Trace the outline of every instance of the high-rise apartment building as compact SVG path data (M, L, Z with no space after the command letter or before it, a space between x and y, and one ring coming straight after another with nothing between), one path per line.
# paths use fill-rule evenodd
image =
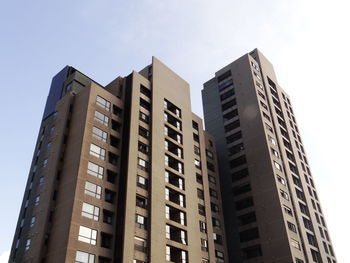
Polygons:
M202 91L205 123L206 129L214 136L218 154L220 178L229 261L233 263L246 262L302 263L311 262L336 263L336 259L304 148L289 96L278 85L272 64L256 49L214 73L215 77L205 83Z
M201 119L192 113L191 108L189 86L186 82L155 58L152 63L140 72L133 72L126 77L119 77L104 87L72 67L67 66L53 78L40 129L11 251L9 262L54 262L99 263L116 262L135 263L150 262L154 263L173 262L179 263L194 262L228 262L226 246L216 154L212 137L204 131Z

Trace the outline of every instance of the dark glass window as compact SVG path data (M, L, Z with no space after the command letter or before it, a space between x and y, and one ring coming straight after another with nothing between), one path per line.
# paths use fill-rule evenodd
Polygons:
M252 229L248 229L239 233L240 238L240 242L245 242L253 240L259 238L259 235L258 228L250 228Z
M234 95L235 93L234 89L231 89L221 95L220 98L222 101Z

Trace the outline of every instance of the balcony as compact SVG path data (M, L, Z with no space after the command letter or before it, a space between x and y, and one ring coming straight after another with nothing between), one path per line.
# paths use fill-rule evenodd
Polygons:
M185 198L186 197L182 194L170 188L165 188L165 199L174 203L182 207L186 207Z
M164 115L164 120L171 125L179 130L183 129L182 128L181 121L180 121L176 118L169 114L165 112Z
M166 214L166 219L171 220L175 222L185 226L186 224L186 216L185 212L182 211L171 206L167 205L166 204L166 209L165 216Z
M182 135L170 127L169 126L165 126L164 131L165 135L169 137L175 141L180 144L182 144Z
M165 173L165 181L170 184L177 187L182 190L186 189L185 188L184 181L184 179L177 175L171 172L166 170Z
M166 238L173 241L186 245L187 245L187 233L186 231L171 225L166 224Z

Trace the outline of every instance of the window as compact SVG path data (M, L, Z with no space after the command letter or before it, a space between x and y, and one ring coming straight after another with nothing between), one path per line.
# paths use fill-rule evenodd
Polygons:
M82 207L82 211L81 215L88 218L95 220L93 221L98 221L99 219L99 211L100 211L99 207L89 204L85 202L84 201Z
M146 208L147 206L147 199L145 197L138 195L136 197L136 206L143 208Z
M251 191L251 187L249 183L244 183L246 184L239 185L232 188L232 192L234 196L238 196L246 193L250 191Z
M239 131L235 133L230 135L227 138L226 136L226 140L227 144L229 144L238 140L242 138L242 135L241 131Z
M253 246L247 247L242 250L243 254L243 258L245 259L249 259L259 257L263 255L262 252L261 246L259 245L255 245Z
M143 153L146 154L150 153L149 152L149 146L139 141L138 144L138 150Z
M33 227L34 226L36 221L36 217L34 215L31 219L30 223L30 227Z
M48 160L46 158L43 162L42 168L43 166L43 168L47 166L48 162Z
M96 177L100 179L102 179L103 178L104 168L96 164L89 161L88 164L87 172L88 174Z
M99 256L98 258L98 262L101 263L112 263L112 260L110 258Z
M302 213L308 216L310 215L309 212L308 207L303 204L299 202L299 206Z
M213 171L211 172L215 172L215 168L214 164L211 163L207 161L207 166L208 170Z
M107 170L107 181L114 184L116 180L118 174L115 172L108 169Z
M277 177L278 182L279 182L284 185L286 185L286 180L280 176L278 174Z
M214 243L219 244L221 244L222 246L223 241L222 236L216 233L213 233L213 237Z
M208 241L206 239L202 239L201 237L201 250L206 252L207 250L208 252Z
M147 229L147 218L144 216L137 214L136 213L136 217L135 219L136 225L138 228Z
M119 107L115 105L113 105L113 114L114 114L119 117L123 116L122 115L122 109Z
M105 190L105 201L109 203L114 203L115 197L116 194L114 194L116 193L110 190L106 189Z
M76 254L75 263L95 263L95 255L80 251L77 251Z
M100 129L94 126L92 130L92 136L97 139L101 141L106 142L107 140L107 133Z
M96 101L96 105L97 105L103 108L108 111L110 110L110 106L111 106L110 102L99 96L97 96Z
M31 239L27 239L25 245L25 249L26 251L30 249L31 241Z
M203 190L202 190L198 188L197 189L197 197L200 199L204 200L204 194Z
M88 227L80 226L78 240L83 242L88 243L92 245L96 245L97 235L97 231L89 228Z
M218 82L220 82L231 76L231 71L230 70L225 72L224 73L217 77Z
M118 157L119 159L118 155L115 154L109 151L108 154L108 162L116 166L118 162Z
M237 144L233 146L228 149L229 153L229 155L233 155L241 152L244 150L244 147L243 143L238 143L240 144Z
M206 212L205 214L205 207L203 205L199 204L198 205L198 213L201 215L205 216Z
M278 163L275 161L274 160L274 164L275 168L281 171L282 171L282 166Z
M273 128L269 125L266 123L265 122L265 127L272 133L274 133Z
M315 237L316 236L310 235L312 234L307 233L308 243L313 246L315 247L319 246L317 245L317 241Z
M114 213L108 210L104 209L103 210L103 222L107 224L112 224L113 222Z
M145 239L138 237L135 236L134 238L135 244L134 246L135 250L143 252L147 251L146 250L147 244Z
M239 127L240 125L240 121L238 120L235 121L228 124L224 127L225 131L225 132L229 132Z
M233 82L232 79L230 79L220 84L219 84L218 88L220 92L221 91L231 86L232 84L233 86Z
M194 146L194 152L196 155L200 155L200 148L196 146Z
M213 203L211 203L211 208L212 212L214 212L218 213L219 211L219 206L217 204Z
M150 98L151 98L151 90L147 88L141 84L140 85L140 92L146 96Z
M305 197L304 193L296 188L295 187L296 194L299 199L305 201Z
M313 231L313 225L311 221L303 217L302 216L303 220L303 221L305 228L311 231Z
M271 147L271 151L275 157L276 156L278 159L279 157L279 153L275 150L272 148Z
M216 178L214 176L210 175L208 175L208 181L213 184L216 184Z
M141 188L146 189L148 188L148 179L146 179L146 178L139 175L137 175L137 186Z
M101 197L101 187L95 184L88 182L86 182L85 185L85 194L89 195L98 199L102 198Z
M273 145L277 145L276 140L270 136L268 134L268 138L269 140Z
M148 162L140 158L138 158L138 168L145 171L148 171Z
M221 228L221 223L219 219L212 217L212 226L216 228L220 228L219 229Z
M238 166L245 164L247 161L245 156L243 155L241 156L240 156L230 161L230 168L236 168Z
M215 251L216 262L224 262L224 256L223 252L216 250Z
M240 226L246 225L251 223L256 222L256 216L255 212L251 212L244 214L238 217L238 221Z
M111 123L112 125L111 124L112 129L118 132L120 132L121 124L119 122L112 119Z
M283 205L284 210L288 215L293 216L292 210L288 207L284 205L284 207Z
M42 175L39 179L39 186L43 184L44 182L44 178Z
M108 248L109 250L112 246L112 244L113 236L109 234L101 232L101 247ZM99 262L101 262L100 260Z
M237 181L249 175L248 170L249 169L245 168L241 170L239 170L231 174L232 183L233 182Z
M34 201L34 206L38 206L40 201L40 195L36 196L36 197Z
M150 103L145 100L141 98L140 99L140 106L149 111L150 111L151 107Z
M262 95L264 94L259 91L257 91L258 95L265 100L265 98L266 100L265 95Z
M289 200L289 195L284 191L280 189L280 194L284 199Z
M213 152L206 149L206 153L207 157L209 157L211 159L215 158L214 157Z
M106 116L98 111L95 111L94 120L106 126L108 126L109 122L109 117Z
M164 120L168 123L180 130L183 128L180 126L182 126L180 121L178 121L178 119L169 114L165 112L164 115Z
M243 231L239 233L240 238L240 242L245 242L253 240L259 238L259 235L258 228L250 228L252 229L248 229Z
M291 239L291 245L295 248L299 250L301 249L300 244L297 240L293 239Z
M194 161L195 167L200 169L201 167L200 161L196 159Z
M199 224L200 232L205 233L207 232L207 227L205 222L201 221L199 221Z
M242 210L246 208L250 207L254 205L253 200L253 198L252 197L248 197L246 198L245 198L236 202L235 204L236 208L236 210Z
M164 102L164 107L168 110L174 114L178 117L181 118L181 110L179 108L169 101L165 99Z
M236 99L232 99L234 100L231 100L227 102L222 105L222 110L223 112L229 109L237 104Z
M150 117L144 113L140 111L139 114L139 119L144 122L148 124L149 124L150 120Z
M297 232L296 226L290 222L288 221L287 220L288 229L295 233Z
M259 68L258 65L257 65L252 61L251 60L251 64L253 68L259 72Z
M220 97L220 98L222 101L234 95L235 93L234 89L232 89L228 90L229 91L223 93Z
M96 145L91 143L90 146L90 155L94 156L103 160L105 160L105 153L106 153L105 149L102 148Z
M218 197L218 195L216 191L210 188L209 189L210 196L217 199Z
M271 121L270 117L264 112L262 112L264 118L265 118L270 121ZM271 132L273 133L273 130L270 126L266 125L270 131Z
M139 127L139 135L145 138L149 138L149 131L146 129L140 126Z
M201 175L197 173L196 174L196 182L200 184L203 184L203 179L202 175Z

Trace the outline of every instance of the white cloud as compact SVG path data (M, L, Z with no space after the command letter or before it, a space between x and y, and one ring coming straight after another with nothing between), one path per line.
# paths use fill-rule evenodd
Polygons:
M10 251L3 251L0 255L0 263L8 263L9 255L10 255Z

